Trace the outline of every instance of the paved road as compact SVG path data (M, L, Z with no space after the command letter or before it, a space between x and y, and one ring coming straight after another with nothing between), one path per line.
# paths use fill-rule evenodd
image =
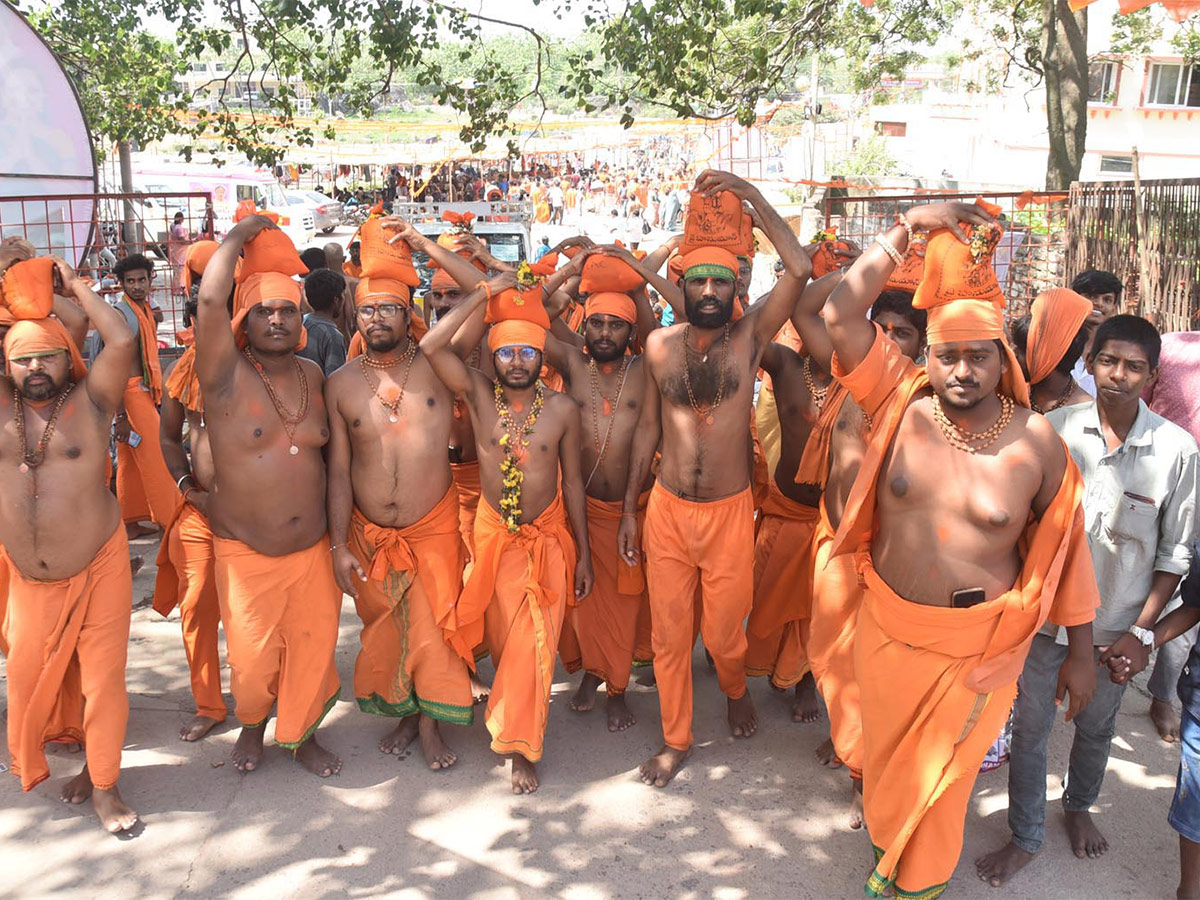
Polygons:
M542 791L514 799L488 745L481 715L470 728L447 728L461 761L449 772L429 772L418 755L385 758L374 746L386 723L358 712L348 693L358 631L352 604L346 601L338 661L345 688L322 736L346 761L341 776L320 782L273 747L259 772L240 776L228 761L235 733L224 728L199 745L182 744L175 735L191 710L178 621L163 621L145 605L134 613L129 672L132 711L126 746L123 792L145 817L144 831L129 840L103 835L86 807L67 807L56 800L62 783L82 762L77 754L52 753L52 779L25 796L9 774L0 779L0 897L330 897L610 900L750 900L754 898L860 897L871 859L867 837L843 824L848 778L816 766L811 753L823 736L820 727L791 724L786 700L757 680L751 688L763 718L760 734L747 742L729 738L715 679L695 655L697 752L672 787L658 792L637 782L636 765L660 744L654 692L632 693L630 703L642 720L626 734L609 735L600 712L578 717L565 704L576 680L559 671L553 694ZM968 820L965 850L949 897L1166 897L1173 891L1177 870L1176 838L1165 822L1178 755L1154 737L1143 693L1130 691L1121 718L1098 817L1114 849L1100 861L1076 861L1067 848L1057 807L1051 806L1048 848L1008 891L993 891L976 880L969 861L1005 837L1006 769L980 778ZM1050 759L1056 772L1065 766L1069 728L1058 726ZM134 583L139 601L153 589L152 564ZM140 551L153 561L154 543L141 541Z

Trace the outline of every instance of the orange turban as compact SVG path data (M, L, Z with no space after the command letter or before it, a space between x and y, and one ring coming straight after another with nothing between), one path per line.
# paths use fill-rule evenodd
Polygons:
M63 324L54 318L21 319L12 325L4 340L6 358L10 360L26 357L46 355L66 351L71 359L71 380L77 382L84 378L87 372L82 355Z
M182 274L182 278L185 296L190 296L194 278L202 276L209 262L219 246L218 241L202 240L191 244L188 249Z
M452 291L457 291L461 290L460 286L456 280L443 269L439 268L434 271L430 289L437 292Z
M299 307L301 298L301 284L289 276L275 272L255 273L244 279L239 286L235 299L235 313L232 324L238 349L246 347L247 341L244 330L244 320L251 309L265 301L283 299ZM293 349L302 350L307 341L307 332L302 328L299 344Z
M938 305L928 310L927 341L931 348L939 344L998 340L1007 363L1007 371L1002 378L1000 390L1018 402L1021 406L1029 407L1029 397L1028 388L1018 362L1005 338L1003 315L1003 305L979 299L961 299Z
M411 305L410 291L408 285L396 279L383 277L364 277L358 281L355 293L356 305L362 305L369 297L390 297L406 307Z
M682 257L680 265L683 279L713 277L722 278L732 281L736 280L739 269L738 259L731 252L717 247L700 247L688 253Z
M43 319L49 316L53 305L53 280L55 265L53 258L47 256L15 262L6 269L0 282L0 301L12 314L15 319Z
M1038 295L1031 305L1031 320L1027 337L1026 358L1031 384L1036 384L1045 379L1055 368L1062 359L1092 311L1092 302L1073 291L1065 288L1055 288Z
M590 295L585 302L585 318L595 314L611 315L632 324L636 323L636 306L633 300L626 294L613 291L602 291Z
M517 319L510 319L493 324L488 335L488 347L493 352L503 347L510 346L532 346L539 350L544 350L546 339L546 329L533 322Z

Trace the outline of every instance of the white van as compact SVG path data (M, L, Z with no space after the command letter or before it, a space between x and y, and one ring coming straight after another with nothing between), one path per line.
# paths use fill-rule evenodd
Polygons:
M133 174L137 190L153 193L179 193L206 192L212 196L216 231L219 238L232 227L234 212L241 201L252 198L259 209L278 214L280 227L301 251L315 236L315 222L312 213L306 209L289 205L281 187L269 170L247 166L230 166L218 167L204 164L144 163L135 165ZM191 223L201 223L205 213L202 201L193 201L190 209L184 211ZM177 210L165 210L167 222Z
M515 266L524 260L533 260L530 227L533 217L532 203L509 201L485 202L422 202L396 201L392 208L393 213L412 223L421 234L434 239L452 226L441 218L443 212L474 213L473 232L486 242L489 250L497 259ZM426 265L427 259L423 253L414 253L414 263L422 282L417 292L427 291L433 273Z

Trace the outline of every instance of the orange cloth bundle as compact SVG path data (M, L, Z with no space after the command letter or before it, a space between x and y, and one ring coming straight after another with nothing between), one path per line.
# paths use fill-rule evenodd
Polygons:
M488 302L485 314L485 322L490 324L507 320L522 320L534 323L549 331L551 323L542 303L543 292L541 286L537 285L523 290L511 289L503 291Z
M1055 288L1039 294L1031 306L1031 321L1027 335L1026 358L1030 384L1036 384L1045 379L1060 362L1092 311L1092 302L1073 291L1065 288Z
M987 301L1003 305L1004 299L992 263L992 255L1003 234L1003 230L998 223L985 226L973 226L965 223L962 227L969 239L969 243L964 243L948 229L936 229L930 234L925 255L924 275L915 293L914 307L930 309L948 301L967 298ZM1001 212L999 207L977 200L976 205L993 216Z
M558 253L548 253L538 261L526 264L529 273L539 279L553 275L557 268L558 258Z
M285 233L277 229L268 229L259 233L244 246L242 263L236 278L239 285L245 284L252 276L265 273L272 273L284 276L303 275L308 273L307 267L300 258L292 242ZM295 282L297 294L299 293L299 284Z
M54 260L50 257L40 257L11 263L0 280L0 303L7 308L15 319L44 319L50 315L53 303L54 287Z
M723 191L711 196L698 192L692 192L684 227L684 237L679 249L682 256L699 247L719 247L736 255L748 252L753 242L751 220L743 211L741 200L734 193Z
M260 215L265 217L274 223L278 224L280 217L278 213L258 209L253 199L247 199L239 202L234 213L233 220L236 224L251 215Z
M645 279L626 262L616 257L599 253L590 256L585 260L578 289L581 293L588 294L601 291L623 293L636 290L645 283ZM646 254L640 251L633 251L633 255L639 260L644 258ZM624 246L618 241L617 246Z
M217 241L201 240L190 245L186 254L184 267L182 271L182 278L185 295L189 298L194 280L202 276L208 264L220 245Z
M361 269L361 277L380 277L396 279L411 287L417 287L421 282L413 265L411 249L406 241L400 240L390 244L381 219L372 216L363 224L359 232L361 243L360 253Z
M910 242L900 265L894 268L886 284L885 289L890 291L894 290L914 294L923 279L925 271L925 257L927 249L927 242L922 239L915 239Z
M14 323L4 338L5 357L10 360L33 356L46 355L62 351L68 352L71 362L71 378L76 383L86 376L87 370L78 348L61 322L54 318L22 319Z
M812 257L812 279L815 280L841 268L840 258L836 255L834 251L850 249L848 242L836 240L837 226L831 226L818 233L816 240L817 246Z
M633 300L626 294L613 291L602 291L593 294L587 298L584 308L584 318L597 314L614 316L632 324L636 324L636 306Z

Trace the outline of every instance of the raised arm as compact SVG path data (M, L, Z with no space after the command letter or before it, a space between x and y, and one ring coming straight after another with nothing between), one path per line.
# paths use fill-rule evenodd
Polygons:
M476 388L486 381L477 371L470 369L454 351L451 343L461 327L476 318L482 322L489 291L479 286L465 297L441 319L422 339L420 346L438 378L454 393L464 395L470 403L474 401ZM505 272L491 278L487 283L492 297L516 284L515 274Z
M83 350L86 340L88 329L88 318L79 305L71 300L56 294L53 299L52 314L64 325L78 349Z
M680 287L658 273L661 263L656 268L649 264L650 257L640 261L627 249L613 245L605 245L599 249L605 254L620 259L630 266L661 294L674 311L679 321L686 321L684 293Z
M198 311L195 327L196 373L204 393L210 395L232 386L238 352L231 327L231 319L227 304L234 282L234 271L244 245L264 230L276 228L275 224L265 216L253 215L243 219L230 230L208 264L198 292Z
M683 235L679 234L673 236L646 256L642 262L645 267L651 271L658 273L679 247L682 241Z
M809 283L804 289L791 317L792 324L803 341L807 352L824 372L829 372L833 348L821 313L829 296L843 278L842 272L832 272L815 281Z
M395 232L389 240L390 244L403 240L414 250L423 251L442 268L465 290L472 290L485 276L470 261L422 234L410 223L399 217L389 216L380 220L384 229Z
M660 416L661 396L651 361L664 355L662 331L650 335L643 361L644 385L643 402L632 445L628 477L618 532L618 551L627 565L636 565L640 557L640 549L638 545L636 515L642 487L645 483L661 438L661 421Z
M896 264L878 241L871 243L851 266L826 303L824 311L825 325L835 352L844 371L852 371L864 360L875 339L876 330L866 317L871 306L883 290ZM913 230L925 231L942 227L949 228L965 243L967 239L958 223L987 224L993 219L974 204L947 202L913 207L904 214ZM898 223L881 235L900 255L907 250L907 230Z
M566 424L560 446L560 465L564 506L577 545L577 559L575 569L575 599L580 601L587 597L592 590L593 574L587 525L585 491L580 469L581 451L580 446L581 424L578 408L573 400L563 398L566 411Z
M643 348L650 333L660 327L659 323L654 315L646 285L641 287L629 293L635 304L636 314L635 332L638 341Z
M55 267L62 294L77 300L83 311L95 326L103 343L103 347L94 361L85 382L88 395L92 402L104 415L111 416L121 406L129 373L133 364L137 346L135 336L128 328L122 315L94 292L85 280L77 277L69 265L62 258L54 257Z

